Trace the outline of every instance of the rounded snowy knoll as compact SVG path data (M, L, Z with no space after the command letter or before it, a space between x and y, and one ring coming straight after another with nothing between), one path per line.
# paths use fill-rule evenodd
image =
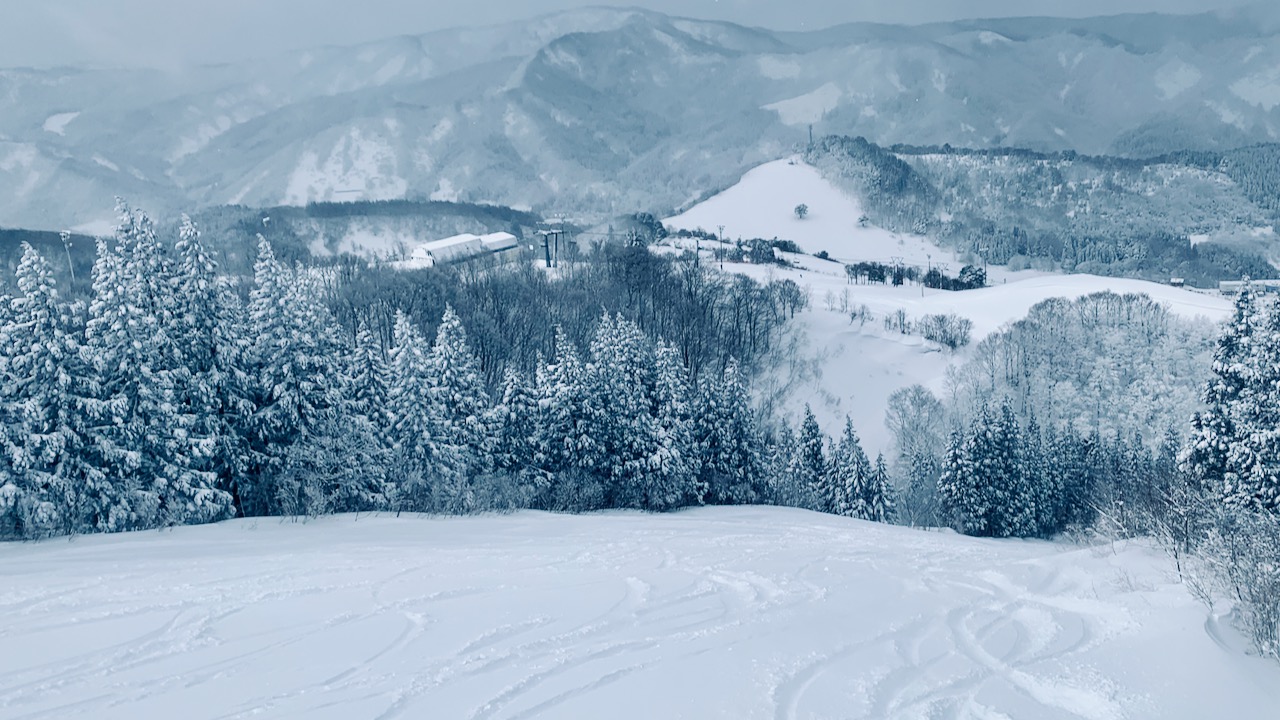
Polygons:
M7 650L0 659L0 717L92 717L523 718L762 718L885 717L1134 718L1265 717L1280 703L1280 666L1247 657L1206 630L1205 612L1175 581L1167 559L1137 543L1101 551L1041 542L979 540L775 508L705 509L666 515L619 513L567 516L535 513L452 519L337 516L307 523L244 519L214 526L0 546L0 632Z

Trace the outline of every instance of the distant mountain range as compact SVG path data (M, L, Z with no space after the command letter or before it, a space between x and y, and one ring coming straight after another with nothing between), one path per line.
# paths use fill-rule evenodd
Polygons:
M1268 22L1257 11L1226 15L1135 15L1079 20L1038 18L955 22L914 27L856 24L807 33L775 32L633 10L587 9L492 27L409 36L349 47L328 47L176 73L74 69L0 70L0 226L71 227L109 218L114 194L162 214L217 205L301 205L313 201L437 199L499 204L589 218L638 210L679 210L736 180L745 169L805 145L811 123L815 134L861 135L879 144L907 143L1145 156L1180 150L1218 150L1280 140L1280 23Z

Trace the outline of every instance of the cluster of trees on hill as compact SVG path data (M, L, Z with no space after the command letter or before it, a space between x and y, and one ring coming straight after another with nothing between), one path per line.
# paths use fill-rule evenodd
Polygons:
M937 485L942 515L966 534L997 537L1050 537L1072 528L1088 528L1101 520L1118 524L1135 534L1151 529L1139 518L1154 511L1176 469L1178 434L1166 434L1154 452L1149 449L1145 438L1137 431L1107 440L1096 430L1085 435L1070 427L1060 432L1051 427L1042 430L1033 416L1023 428L1010 405L1005 401L996 411L984 405L965 431L952 431L942 460Z
M853 192L864 204L868 217L883 227L902 232L925 232L936 225L940 200L937 189L897 155L861 137L827 136L807 148L803 159Z
M1038 260L1070 271L1164 280L1178 276L1197 286L1212 286L1219 280L1269 276L1275 272L1262 254L1254 233L1280 220L1280 174L1275 169L1280 145L1264 145L1218 153L1187 152L1146 159L1080 156L1074 153L1046 153L1010 148L977 149L901 146L884 149L861 138L831 137L811 147L805 159L864 200L869 216L882 226L901 231L927 232L960 251L977 253L988 262L1024 266ZM1191 243L1192 235L1208 235L1222 241Z
M947 399L961 418L973 417L984 404L994 405L1008 397L1021 422L1036 416L1043 425L1061 429L1071 426L1096 429L1108 438L1128 434L1132 428L1164 429L1173 426L1181 427L1200 405L1199 390L1208 375L1216 328L1209 321L1179 317L1146 295L1099 292L1073 300L1053 298L1034 305L1026 317L978 342L968 362L952 373Z
M1181 319L1144 295L1119 295L1107 292L1071 300L1051 299L1034 306L1027 317L979 342L968 361L950 374L945 404L923 387L907 388L891 397L886 423L895 435L897 480L903 489L903 515L918 524L947 523L977 534L1049 536L1071 528L1087 529L1099 521L1123 517L1130 527L1134 508L1148 508L1170 478L1181 435L1177 431L1200 405L1199 389L1207 377L1215 329L1206 321Z
M1091 156L1068 151L1046 153L1024 148L956 148L949 145L935 146L920 146L905 144L894 144L887 149L895 155L909 156L940 155L989 159L1011 159L1026 163L1072 163L1085 165L1100 171L1138 173L1152 166L1177 165L1224 173L1239 185L1249 199L1261 207L1271 210L1280 210L1280 143L1264 143L1221 151L1179 151L1141 158L1116 156Z
M715 267L655 254L642 247L607 245L586 256L562 264L553 275L527 264L496 268L477 263L404 272L351 260L334 267L325 297L330 310L351 337L362 322L384 347L390 347L396 312L401 311L430 332L436 325L446 305L452 305L468 329L487 386L495 392L506 366L532 373L539 353L550 353L558 326L579 348L588 344L601 313L624 314L652 338L664 338L678 349L696 380L705 371L720 373L734 357L749 375L755 372L762 357L779 341L786 322L809 301L797 283L785 279L762 284L742 276L717 272Z

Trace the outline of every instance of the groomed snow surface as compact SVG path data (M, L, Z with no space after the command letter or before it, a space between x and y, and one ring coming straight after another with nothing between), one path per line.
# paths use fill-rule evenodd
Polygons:
M569 517L537 513L468 518L331 517L304 524L278 520L239 520L212 526L0 546L0 718L24 718L605 718L1026 718L1266 718L1280 705L1280 666L1244 655L1239 643L1176 583L1168 560L1140 544L1080 548L1043 542L980 540L776 508L708 508L661 516L616 513Z

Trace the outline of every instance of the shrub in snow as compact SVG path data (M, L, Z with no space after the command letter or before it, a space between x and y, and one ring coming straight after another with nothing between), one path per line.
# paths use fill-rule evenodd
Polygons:
M915 325L917 332L926 339L943 345L954 350L969 344L973 324L971 320L954 314L935 314L923 316Z

